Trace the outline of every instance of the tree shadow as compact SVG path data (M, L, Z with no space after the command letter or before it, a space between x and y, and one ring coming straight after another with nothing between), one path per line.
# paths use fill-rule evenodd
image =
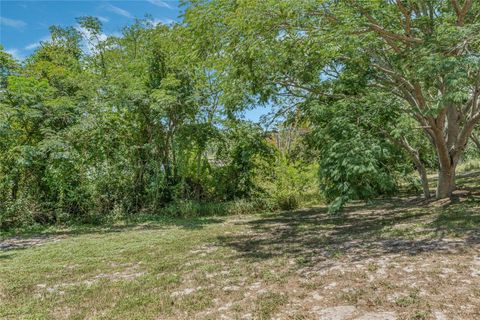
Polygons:
M13 254L5 252L0 251L0 261L10 259L12 259Z
M447 254L453 254L466 247L480 245L480 212L477 201L468 201L442 208L415 205L410 201L396 202L384 201L383 205L378 203L374 205L355 205L348 207L344 214L335 216L328 214L325 208L318 208L299 210L295 212L286 212L257 219L245 223L252 233L223 236L218 239L220 243L235 250L240 257L258 261L280 257L294 259L305 267L320 266L326 267L333 258L342 258L351 263L392 254L415 255L425 252L441 252Z
M174 218L152 215L141 215L143 216L133 217L118 225L113 224L91 225L82 224L69 226L65 229L35 230L28 230L19 236L13 236L0 240L0 253L5 251L26 249L34 246L57 241L65 238L91 234L104 234L117 233L134 230L162 230L174 227L180 227L181 229L194 230L203 229L206 225L216 224L224 222L225 218L217 217L203 217L186 219Z

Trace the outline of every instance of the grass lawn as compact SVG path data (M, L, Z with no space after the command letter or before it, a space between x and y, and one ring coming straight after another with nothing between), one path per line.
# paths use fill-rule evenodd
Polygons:
M479 175L464 177L462 183L472 191L446 207L438 203L423 204L411 198L383 200L370 204L356 203L351 205L343 215L330 217L322 207L273 214L227 217L211 217L189 220L153 220L107 228L85 228L80 230L51 232L44 235L3 239L0 251L0 318L15 319L267 319L480 319L480 204Z

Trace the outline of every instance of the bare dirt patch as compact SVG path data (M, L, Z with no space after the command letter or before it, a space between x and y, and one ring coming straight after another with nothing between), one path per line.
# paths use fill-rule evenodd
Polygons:
M16 249L23 249L35 246L44 245L42 244L48 243L61 241L61 240L66 238L68 236L62 235L36 235L38 236L24 237L13 237L2 240L0 240L0 251L4 251Z
M132 281L141 276L145 275L147 273L140 269L138 265L134 265L122 270L113 271L109 273L101 273L96 275L92 277L87 277L81 280L76 281L59 283L50 285L43 283L37 284L36 287L38 291L52 293L64 294L66 289L79 286L91 286L95 284L104 279L115 282L118 281Z

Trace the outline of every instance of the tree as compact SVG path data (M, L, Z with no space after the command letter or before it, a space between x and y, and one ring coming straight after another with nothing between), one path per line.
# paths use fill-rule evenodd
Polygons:
M208 32L209 36L199 40L199 48L212 47L212 57L224 62L217 64L230 80L243 81L247 89L265 99L281 95L289 95L305 99L341 99L361 94L356 88L366 86L373 88L389 96L398 97L403 103L402 112L415 120L436 151L439 177L436 194L437 198L450 197L455 187L456 167L464 152L473 129L480 122L480 68L479 57L480 43L477 36L480 29L480 4L472 0L436 0L388 1L378 0L365 2L355 1L243 1L217 0L213 1L191 1L185 17L188 23L199 32ZM207 21L211 29L206 31Z
M411 159L412 155L404 151L404 147L401 143L405 142L410 147L417 158L419 166L424 169L424 162L425 150L420 148L420 144L412 134L408 134L408 123L399 119L399 112L393 108L388 113L382 105L378 106L367 98L362 100L344 100L323 105L319 105L312 102L309 112L309 117L312 121L312 132L308 134L307 138L310 148L319 149L319 172L322 191L330 205L328 209L332 212L340 211L349 200L369 200L379 196L392 195L398 191L399 180L403 178L414 170ZM426 177L421 177L424 171L415 166L418 171L425 197L429 197L428 185L424 187L422 182L427 182Z
M367 28L373 39L362 46L370 57L369 66L373 73L372 85L389 91L403 99L408 107L406 111L418 122L435 148L438 157L439 175L437 190L437 198L449 197L455 187L455 173L456 167L464 152L473 129L480 120L480 105L479 101L480 85L479 43L476 38L480 25L479 21L480 5L469 0L461 4L457 1L429 1L374 3L370 6L362 6L349 2L351 16L355 13L359 14L358 26ZM370 50L375 43L378 47Z

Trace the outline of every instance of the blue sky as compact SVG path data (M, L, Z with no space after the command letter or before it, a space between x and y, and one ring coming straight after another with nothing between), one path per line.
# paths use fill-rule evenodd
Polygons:
M52 25L67 26L75 26L75 17L86 16L96 16L103 22L105 34L114 34L120 31L123 26L133 23L135 18L142 18L147 14L151 15L157 22L170 23L180 18L181 10L178 0L149 0L97 1L87 0L67 1L63 0L45 1L26 0L22 1L12 0L0 0L0 42L6 49L10 53L19 60L32 53L41 41L47 38L49 34L48 27Z
M95 16L102 21L105 35L118 33L125 26L133 23L135 18L143 18L147 14L152 16L156 22L162 22L168 24L179 20L183 8L179 7L179 0L138 0L106 1L80 0L75 1L67 0L40 1L36 0L0 0L0 43L5 47L6 51L13 55L16 59L21 60L33 52L39 45L40 41L48 39L49 33L48 27L52 25L67 26L76 26L75 18L82 16ZM261 115L266 114L269 108L258 107L245 112L246 118L253 121L258 121Z

